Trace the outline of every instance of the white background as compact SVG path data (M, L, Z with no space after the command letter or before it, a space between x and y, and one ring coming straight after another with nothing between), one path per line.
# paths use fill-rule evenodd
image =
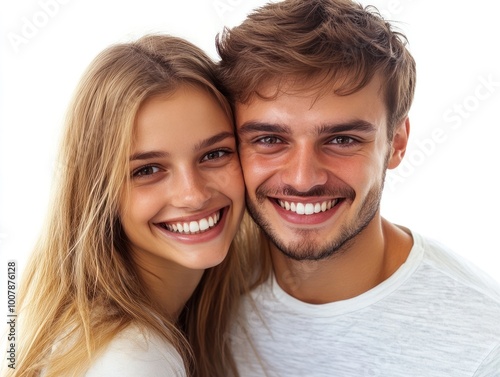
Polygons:
M397 20L398 27L407 34L418 68L418 82L415 102L411 112L411 141L405 163L388 177L381 211L386 218L441 241L472 261L500 281L500 248L497 242L500 222L497 215L500 211L499 154L500 126L497 113L500 107L499 4L493 0L481 0L460 3L450 0L373 0L370 4L375 5L387 18ZM151 32L165 32L188 39L204 49L215 59L214 37L225 26L237 25L250 10L266 2L262 0L144 0L140 1L94 0L12 0L2 5L0 20L1 35L0 92L0 305L5 304L7 260L16 260L21 271L38 235L45 215L62 121L69 100L82 72L97 53L111 43L129 40Z

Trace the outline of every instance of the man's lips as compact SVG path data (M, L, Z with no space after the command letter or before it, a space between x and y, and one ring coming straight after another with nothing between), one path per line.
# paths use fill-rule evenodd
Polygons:
M337 204L341 200L338 198L334 199L326 200L314 202L306 202L276 199L277 204L282 208L288 211L295 213L299 215L311 215L320 213L325 212L329 210Z
M217 225L223 215L225 208L222 208L207 216L198 219L194 219L189 221L176 221L159 223L155 224L171 232L187 235L193 234L197 234L205 232L211 229Z
M335 215L346 198L339 198L339 197L328 199L312 198L302 199L297 197L286 200L284 197L279 198L281 199L269 197L270 201L275 207L279 215L287 222L299 226L315 226L323 224Z

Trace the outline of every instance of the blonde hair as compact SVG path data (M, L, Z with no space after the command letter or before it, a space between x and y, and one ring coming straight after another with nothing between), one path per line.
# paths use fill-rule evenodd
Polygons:
M153 330L175 346L183 357L188 374L203 376L219 376L237 373L229 351L227 336L227 320L236 310L239 296L245 289L246 260L242 254L247 248L239 246L250 233L246 229L247 218L224 263L207 271L177 323L163 314L152 302L130 258L127 238L122 229L118 215L119 198L129 178L128 163L136 114L143 101L155 95L171 93L181 85L196 85L204 88L215 97L228 116L232 116L230 107L219 91L213 63L200 49L181 39L169 36L151 35L133 42L114 45L105 50L94 59L81 81L68 112L57 171L58 183L46 227L25 270L20 291L19 339L16 370L9 370L11 376L36 376L43 370L44 376L79 375L85 372L92 360L119 332L132 323L143 329Z

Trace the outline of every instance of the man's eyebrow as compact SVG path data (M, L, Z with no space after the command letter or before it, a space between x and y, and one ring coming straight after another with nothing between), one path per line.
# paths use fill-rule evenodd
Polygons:
M233 132L225 131L224 132L220 132L220 133L203 140L196 144L193 149L194 151L198 151L209 147L215 144L228 138L232 138L235 139L235 136Z
M320 126L315 132L319 135L326 134L330 134L351 131L359 131L369 133L377 131L377 127L371 123L363 120L354 120L352 121L339 123L337 124L325 124Z
M290 128L279 124L263 123L258 122L254 121L250 121L244 123L238 127L238 134L245 134L257 132L263 132L274 133L287 134L291 133Z

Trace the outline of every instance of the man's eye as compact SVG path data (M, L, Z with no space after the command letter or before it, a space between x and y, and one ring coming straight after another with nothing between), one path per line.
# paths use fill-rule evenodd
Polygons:
M147 166L141 167L135 170L134 171L132 174L133 177L139 177L151 175L156 173L160 171L160 170L158 167L149 165L151 166Z
M214 150L216 151L212 151L204 155L201 161L206 161L215 160L223 157L231 153L230 151L226 150Z
M346 136L337 136L330 141L329 144L348 145L355 143L355 141L353 138Z
M273 136L264 136L266 137L262 137L256 140L257 143L264 144L278 144L283 142L277 137Z

